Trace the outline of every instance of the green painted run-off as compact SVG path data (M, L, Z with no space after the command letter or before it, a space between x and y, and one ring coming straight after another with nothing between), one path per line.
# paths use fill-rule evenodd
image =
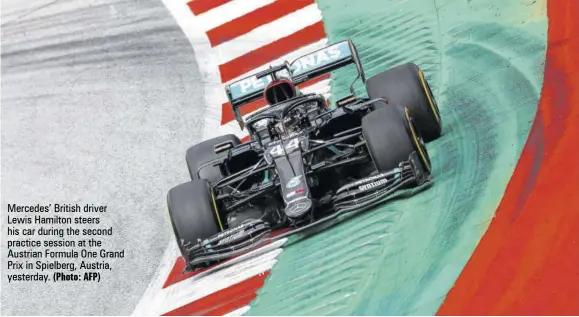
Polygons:
M433 161L435 186L408 199L393 201L382 207L363 214L326 231L286 247L247 315L431 315L435 313L472 253L493 215L515 166L535 115L541 87L547 24L544 1L520 0L374 0L368 1L318 0L330 42L351 38L357 45L367 76L411 60L422 67L432 87L439 104L444 126L442 138L427 145ZM336 72L332 77L332 96L344 96L354 73L353 68ZM357 91L363 93L363 86L357 85Z

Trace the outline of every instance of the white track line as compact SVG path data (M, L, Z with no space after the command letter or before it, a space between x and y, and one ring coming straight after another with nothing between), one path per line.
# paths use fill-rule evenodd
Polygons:
M179 282L157 292L153 296L149 298L149 305L148 314L160 315L184 306L220 290L224 289L248 279L254 276L267 272L276 263L276 259L282 251L281 247L288 239L282 239L245 255L243 260L238 263L210 273L204 273Z
M197 26L202 32L205 32L242 16L275 1L276 0L237 0L235 1L231 1L222 5L203 14L195 17Z
M318 9L316 3L305 7L269 23L256 28L245 34L219 45L214 48L218 55L220 64L224 64L234 59L244 55L259 48L272 43L280 39L288 36L306 27L321 21L322 17L321 13Z
M151 305L151 301L162 288L166 281L175 263L176 259L180 256L175 240L172 238L164 253L157 269L139 302L135 307L131 315L136 316L153 315L152 311L156 311L159 309Z
M249 311L251 307L248 305L231 312L227 314L224 315L226 316L241 316L248 312Z

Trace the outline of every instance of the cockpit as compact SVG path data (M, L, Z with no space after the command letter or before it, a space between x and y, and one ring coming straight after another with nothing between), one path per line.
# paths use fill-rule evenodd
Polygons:
M308 95L304 95L300 97L268 107L252 115L246 122L246 126L250 134L255 139L261 143L264 144L285 135L294 135L303 132L307 132L319 124L319 115L325 112L326 105L323 96L312 94Z

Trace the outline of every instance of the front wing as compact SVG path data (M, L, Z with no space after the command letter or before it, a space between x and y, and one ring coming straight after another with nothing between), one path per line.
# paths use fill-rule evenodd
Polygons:
M417 153L413 152L407 161L401 162L398 167L390 171L371 176L345 185L338 190L332 200L335 212L306 225L292 229L276 236L272 236L271 226L267 222L260 220L250 220L237 227L226 230L185 249L190 258L186 267L187 271L209 266L217 262L246 253L265 245L328 222L335 219L344 214L364 211L383 202L398 190L410 187L422 185L431 181L430 175L424 168Z

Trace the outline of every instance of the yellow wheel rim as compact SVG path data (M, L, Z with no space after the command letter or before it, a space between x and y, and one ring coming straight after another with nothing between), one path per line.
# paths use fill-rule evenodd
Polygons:
M428 171L432 170L431 169L430 165L427 159L423 149L420 145L419 139L417 134L412 124L408 108L404 107L406 118L411 131L413 141L415 144L420 156Z
M437 122L440 122L439 114L436 110L433 99L428 90L426 84L422 70L419 67L419 76L421 84L426 95L430 106Z

